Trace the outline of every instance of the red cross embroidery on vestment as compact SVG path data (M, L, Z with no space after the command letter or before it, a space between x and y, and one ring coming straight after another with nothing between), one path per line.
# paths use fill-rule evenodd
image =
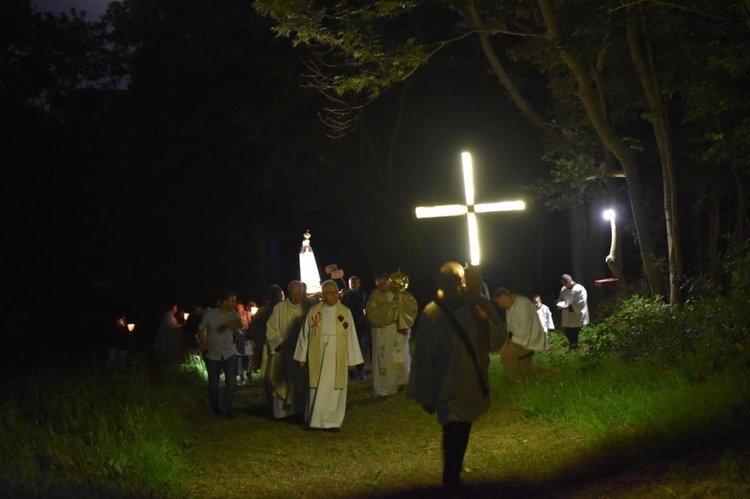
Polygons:
M322 320L321 312L317 312L312 318L311 328L315 328L320 327L320 324Z

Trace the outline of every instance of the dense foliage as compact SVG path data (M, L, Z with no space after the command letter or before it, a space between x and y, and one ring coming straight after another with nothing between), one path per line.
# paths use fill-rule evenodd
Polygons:
M618 203L610 177L624 177L629 201L622 202L624 211L630 211L642 260L642 269L653 294L662 294L674 305L682 302L681 280L705 272L705 266L715 266L723 251L747 237L748 98L740 90L748 85L748 3L736 0L659 2L604 2L541 0L532 2L466 0L375 2L367 5L354 1L257 0L254 8L274 19L276 32L299 47L312 47L311 63L316 69L311 86L326 95L335 96L326 110L341 130L357 122L349 115L391 88L402 88L401 82L440 62L440 55L457 44L481 58L499 84L496 89L507 96L547 141L547 156L553 173L530 192L550 208L575 210L590 199L576 194L592 190L582 186L589 180L605 183L611 203ZM585 283L593 278L587 231L571 223L573 271Z
M695 377L705 377L730 367L747 366L750 362L750 316L747 309L750 296L750 258L744 249L727 264L727 273L732 276L731 290L725 297L711 290L702 296L698 295L688 300L681 308L664 303L660 297L648 297L637 296L624 302L618 310L600 323L587 328L584 335L590 346L590 353L594 358L614 357L629 361L643 360L656 364L689 370Z

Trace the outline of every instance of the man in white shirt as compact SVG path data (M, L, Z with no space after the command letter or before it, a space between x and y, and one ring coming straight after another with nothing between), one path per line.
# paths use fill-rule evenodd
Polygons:
M208 376L208 389L209 405L217 416L225 418L233 418L234 395L236 386L237 364L234 347L235 333L242 325L239 315L236 309L237 298L234 292L226 291L220 297L219 306L205 313L198 328L198 338L201 350L204 354L204 359ZM219 391L219 383L222 370L225 377L225 388L221 397Z
M513 382L520 382L530 378L546 377L555 374L556 370L532 364L534 352L542 352L548 349L548 342L535 308L531 301L524 296L513 294L506 288L500 287L492 294L496 304L506 311L506 320L509 338L500 353L506 377Z

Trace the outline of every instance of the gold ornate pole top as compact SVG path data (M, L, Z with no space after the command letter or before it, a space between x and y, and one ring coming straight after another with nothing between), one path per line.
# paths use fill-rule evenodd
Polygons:
M311 236L309 229L304 232L303 236L305 240L309 240Z
M390 290L395 293L399 293L405 291L408 287L410 283L410 279L408 274L403 273L400 268L395 272L391 273L389 277Z

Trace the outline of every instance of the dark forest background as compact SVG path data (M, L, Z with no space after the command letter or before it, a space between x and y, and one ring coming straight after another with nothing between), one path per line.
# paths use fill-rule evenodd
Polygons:
M79 12L57 15L39 13L28 0L0 0L0 157L5 178L1 192L6 222L6 298L2 304L4 336L28 351L95 350L104 343L104 332L119 313L136 321L145 346L160 314L175 302L186 310L195 304L213 305L217 292L228 287L238 291L241 298L262 301L268 285L298 278L298 252L304 231L309 229L320 270L334 262L349 275L358 274L369 289L376 272L402 270L411 275L412 290L422 306L432 297L436 270L443 261L468 259L464 219L415 220L414 206L462 202L460 152L473 152L478 202L526 197L531 203L527 212L480 216L484 277L490 289L502 285L523 294L540 293L548 303L556 297L561 272L571 272L578 250L571 248L571 211L538 193L539 185L556 183L543 138L508 99L487 67L477 39L469 37L444 49L407 80L384 91L378 100L362 109L350 130L335 137L320 118L327 99L306 87L310 49L273 36L271 21L257 14L246 1L113 1L100 21L89 19ZM709 259L746 237L744 191L747 175L747 137L738 136L734 155L722 163L689 148L681 150L687 164L681 208L686 236L686 284L708 269ZM594 287L593 280L610 276L603 259L609 249L610 228L599 215L606 205L620 208L622 266L637 291L645 289L625 185L622 180L599 178L597 190L579 199L575 216L587 228L580 280L589 290L594 305L611 291ZM653 225L661 225L658 156L644 132L647 122L633 120L630 136L638 138ZM518 70L529 96L549 105L548 81L521 64ZM719 216L719 247L712 254L703 243L710 226L703 216ZM732 88L748 81L748 61L737 61ZM747 129L747 95L730 110ZM740 59L747 42L747 31L732 49ZM711 213L715 202L730 204L729 212ZM662 262L667 241L656 239Z

